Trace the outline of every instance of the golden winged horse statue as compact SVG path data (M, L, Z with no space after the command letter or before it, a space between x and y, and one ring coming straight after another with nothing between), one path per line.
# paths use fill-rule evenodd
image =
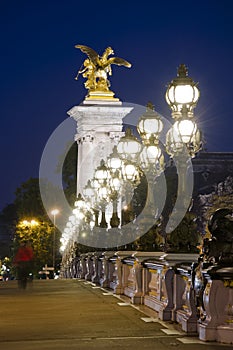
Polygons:
M79 49L89 57L85 60L78 73L75 79L77 80L80 73L85 79L87 79L84 85L89 90L89 95L93 95L93 92L101 92L105 95L111 92L111 96L115 95L109 90L110 84L108 79L108 75L112 75L112 71L111 66L113 64L130 68L131 64L127 61L121 58L117 57L108 57L114 54L112 47L107 47L104 52L102 56L99 56L96 51L89 47L82 45L75 45L75 48Z

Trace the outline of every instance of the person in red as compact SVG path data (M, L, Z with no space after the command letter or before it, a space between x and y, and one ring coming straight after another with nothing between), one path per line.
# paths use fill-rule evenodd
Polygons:
M13 260L14 265L16 266L17 271L18 287L22 289L26 289L30 271L32 266L33 258L33 250L30 244L30 242L26 242L25 241L21 242Z

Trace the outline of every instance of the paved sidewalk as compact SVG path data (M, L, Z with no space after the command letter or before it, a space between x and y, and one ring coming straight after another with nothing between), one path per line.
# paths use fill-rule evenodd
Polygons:
M107 349L138 350L144 349L153 350L177 349L182 350L229 350L233 346L214 343L203 343L196 338L189 337L176 326L168 322L159 322L155 312L145 307L138 308L128 303L127 298L121 299L110 292L102 289L88 282L76 280L35 280L32 285L26 291L18 290L16 281L0 282L0 350L7 350L103 350Z

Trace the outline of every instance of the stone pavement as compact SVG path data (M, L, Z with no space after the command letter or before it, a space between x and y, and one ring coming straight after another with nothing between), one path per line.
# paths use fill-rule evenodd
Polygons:
M188 337L177 325L166 322L159 321L155 312L144 306L138 307L130 304L127 298L122 298L113 295L111 291L108 291L83 280L61 280L35 280L26 291L18 290L16 281L0 282L0 350L7 350L103 350L107 349L138 350L144 349L153 350L177 349L182 350L229 350L233 346L215 343L204 343L193 337Z

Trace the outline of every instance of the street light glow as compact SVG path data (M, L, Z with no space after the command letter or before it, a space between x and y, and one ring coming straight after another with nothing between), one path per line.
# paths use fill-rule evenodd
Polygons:
M57 209L53 209L51 212L52 215L54 216L58 214L59 214L59 210Z

